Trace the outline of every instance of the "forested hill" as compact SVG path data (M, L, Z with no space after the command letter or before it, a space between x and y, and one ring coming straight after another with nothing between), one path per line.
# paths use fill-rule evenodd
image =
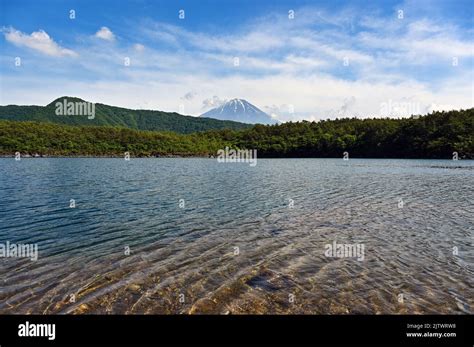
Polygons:
M57 99L46 106L20 106L14 105L0 106L0 119L16 121L25 121L46 122L69 125L104 126L123 127L140 130L171 131L184 134L209 130L214 129L231 129L235 130L249 128L251 125L230 121L226 121L207 118L184 116L177 113L170 113L161 111L145 110L135 110L111 106L103 104L95 104L95 118L89 119L87 115L56 115L56 102L62 102L65 97L68 101L77 102L84 102L80 99L66 96Z
M267 126L257 125L249 129L239 130L215 130L190 134L180 134L168 132L141 131L124 128L111 127L71 126L48 123L7 121L0 121L0 155L12 155L16 152L33 155L54 155L75 156L79 155L102 156L123 156L124 151L129 151L131 156L194 155L207 156L216 155L217 150L225 148L257 149L259 158L268 157L332 157L341 158L344 152L349 152L350 158L392 158L453 159L453 152L457 152L460 159L474 159L474 109L460 111L438 112L417 118L397 119L352 119L330 120L318 122L301 122Z

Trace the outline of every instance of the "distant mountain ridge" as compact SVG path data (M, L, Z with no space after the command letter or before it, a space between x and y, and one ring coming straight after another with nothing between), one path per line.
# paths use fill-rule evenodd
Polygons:
M45 106L28 106L14 105L0 106L0 119L16 121L30 121L45 122L69 125L104 126L123 127L140 130L165 131L171 131L184 134L209 130L226 129L238 130L250 127L251 125L230 121L199 117L185 116L177 113L149 110L136 110L112 106L99 103L95 103L95 114L93 118L86 115L56 115L56 102L63 103L65 98L69 102L76 102L80 103L87 102L79 98L67 96L64 96L57 99Z
M208 117L223 120L227 120L240 122L250 124L276 124L279 122L247 101L242 99L232 99L220 106L210 110L201 115L201 117Z

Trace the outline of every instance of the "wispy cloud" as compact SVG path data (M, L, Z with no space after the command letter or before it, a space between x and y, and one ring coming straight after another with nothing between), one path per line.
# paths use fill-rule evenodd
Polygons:
M138 52L143 52L145 50L145 46L141 44L137 44L139 43L133 45L134 49Z
M49 56L59 57L68 56L77 56L77 53L72 50L64 48L57 44L45 31L41 30L34 32L29 35L22 32L11 27L7 28L3 28L2 31L4 34L6 40L19 47L26 47L33 50Z
M189 91L191 92L188 92L180 98L183 100L188 100L188 101L193 99L196 95L197 93L193 91Z
M243 23L237 27L206 29L190 29L186 24L180 25L141 19L129 22L117 34L120 40L105 26L96 33L104 40L117 41L115 45L104 45L97 40L84 40L74 46L74 52L88 58L77 62L78 66L63 66L71 72L56 90L51 75L54 68L46 64L32 73L53 84L48 89L27 93L46 102L67 92L90 100L131 107L143 107L174 111L186 103L186 112L195 116L234 97L246 99L282 120L316 119L340 116L381 116L381 104L406 100L419 104L422 112L443 108L465 108L473 106L473 39L464 28L448 18L424 17L421 11L399 20L395 8L383 14L378 10L346 8L330 11L314 7L295 8L295 19L290 19L286 11L271 12ZM23 100L25 93L9 93L10 103L17 94L19 103L27 103ZM17 75L11 77L12 86L21 84ZM23 92L28 88L27 76L21 87ZM124 65L125 56L129 59L130 65Z

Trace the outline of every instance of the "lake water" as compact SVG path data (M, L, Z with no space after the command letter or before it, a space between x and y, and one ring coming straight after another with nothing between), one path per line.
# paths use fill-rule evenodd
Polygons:
M22 159L0 158L0 244L38 244L38 260L10 257L0 258L0 313L216 313L337 314L474 313L474 161L417 160L263 159L254 167L244 163L220 163L211 159L108 159L74 158ZM349 252L327 257L328 245L336 244L357 246L358 258ZM75 207L70 207L70 199L75 199Z

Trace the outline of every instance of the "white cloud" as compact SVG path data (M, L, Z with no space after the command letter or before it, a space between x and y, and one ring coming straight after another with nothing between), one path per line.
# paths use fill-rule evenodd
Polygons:
M115 40L115 36L112 31L108 28L104 26L103 26L96 32L95 37L105 40L109 41L113 41Z
M51 56L59 57L66 56L77 56L77 53L72 50L64 48L58 45L45 31L41 30L34 32L29 35L10 27L2 30L4 34L6 40L10 42L19 47L25 47L29 48L46 55Z
M189 101L193 99L197 94L197 93L193 91L189 91L191 92L188 92L180 98L183 100L185 100Z
M133 48L138 52L143 52L145 50L145 46L141 44L137 44L139 43L135 44L134 44Z
M283 121L347 116L367 117L382 116L381 105L390 102L396 103L409 102L418 105L423 112L448 105L453 109L473 107L472 60L472 40L465 31L452 24L426 19L398 21L394 12L393 20L367 13L357 16L351 11L336 13L330 16L321 11L310 12L297 9L295 20L289 21L283 12L283 18L260 19L250 24L243 23L237 31L215 34L192 31L173 25L147 22L145 26L138 26L137 36L131 44L121 45L101 45L96 41L97 48L82 47L88 59L81 60L77 75L63 81L55 80L47 74L39 77L43 85L49 85L47 89L12 79L7 83L19 86L17 92L2 96L2 103L46 103L60 95L76 95L91 101L126 107L177 111L182 103L186 103L186 113L197 115L208 109L221 105L226 99L243 98ZM125 69L122 63L123 57L134 52L132 64ZM84 70L100 78L83 81L81 74ZM459 59L459 66L451 66L451 57L455 54ZM233 66L233 56L240 57L240 66ZM342 66L343 57L349 58L349 67ZM142 42L146 45L146 54L137 54L145 49L144 45L133 42Z
M385 28L380 28L375 32L362 32L357 35L356 42L363 46L367 50L375 50L384 55L408 65L415 65L430 64L439 59L450 62L452 57L470 57L474 56L474 42L461 39L457 29L452 25L436 23L427 19L413 21L407 26L405 31L392 31Z
M143 29L143 33L156 40L175 45L179 45L185 42L201 50L207 51L232 52L260 52L280 48L285 46L285 41L270 31L262 30L257 31L253 30L246 32L237 34L217 35L210 35L199 32L194 32L186 30L181 27L173 25L155 22L151 22Z
M60 95L74 95L93 102L99 102L123 107L152 109L172 112L178 110L183 101L183 87L196 86L196 92L206 99L195 98L186 101L186 113L197 116L211 108L221 105L225 100L236 97L245 99L268 113L273 113L280 121L299 120L314 120L339 117L367 117L382 116L382 104L391 102L396 103L408 102L418 105L423 114L442 105L449 105L449 109L457 109L474 107L472 99L472 82L470 78L454 78L442 85L436 90L432 90L430 84L424 84L410 78L396 83L381 81L377 82L353 81L345 81L329 75L298 76L286 75L263 76L251 78L239 76L217 77L206 74L184 75L177 81L174 74L146 72L148 76L144 78L145 72L125 81L105 80L89 83L66 79L44 78L33 84L26 76L24 81L18 77L5 78L4 83L11 86L18 82L27 89L16 88L8 93L8 101L6 93L1 95L0 104L47 104ZM279 101L293 106L294 113L284 106L277 108L266 108L265 105L280 105Z
M227 101L226 99L222 99L215 95L202 101L202 109L205 110L221 106L222 105Z
M332 115L338 116L341 117L345 117L349 116L354 115L354 107L356 103L356 97L352 96L349 98L344 99L342 104L337 110L328 112Z

